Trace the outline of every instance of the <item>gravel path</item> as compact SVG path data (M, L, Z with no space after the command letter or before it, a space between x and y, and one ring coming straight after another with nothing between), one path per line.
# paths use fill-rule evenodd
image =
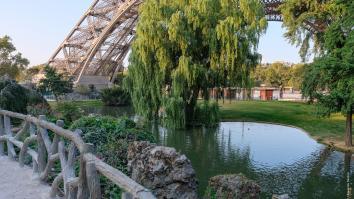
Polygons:
M45 199L49 198L49 194L50 188L48 185L41 184L38 180L33 179L32 169L28 167L20 168L19 163L11 160L7 156L3 157L0 157L0 199Z

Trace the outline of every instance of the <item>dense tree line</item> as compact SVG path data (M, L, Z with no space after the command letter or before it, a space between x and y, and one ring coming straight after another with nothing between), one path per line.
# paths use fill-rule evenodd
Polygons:
M294 64L290 65L282 62L274 62L276 63L258 65L256 69L252 72L252 79L254 83L254 86L259 86L264 83L267 86L271 86L281 88L288 87L292 87L297 90L301 89L302 82L303 80L304 72L306 65L304 64Z

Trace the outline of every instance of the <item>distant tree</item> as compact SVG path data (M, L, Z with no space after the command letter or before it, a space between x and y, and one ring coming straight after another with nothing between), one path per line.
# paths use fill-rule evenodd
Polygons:
M280 97L282 97L282 92L284 87L288 85L291 77L291 68L283 63L279 62L276 62L269 65L261 65L257 67L254 73L254 78L256 82L265 84L269 86L272 86L280 88Z
M0 76L8 75L11 79L17 79L22 71L24 71L27 66L28 66L29 62L27 59L22 57L21 53L16 53L16 49L12 42L11 43L11 39L9 36L5 36L0 38Z
M325 33L324 40L324 45L325 53L311 64L306 68L302 90L305 97L309 97L313 99L317 99L319 107L321 107L319 113L324 116L329 116L333 113L342 112L346 117L346 146L352 146L352 116L354 108L354 28L354 1L337 0L335 6L342 9L342 17L335 19L328 28Z
M252 79L254 83L256 86L260 86L261 84L265 84L269 86L282 87L288 86L298 90L301 89L301 85L302 85L305 67L305 64L294 64L290 66L284 64L280 62L279 63L275 62L277 63L269 64L265 64L257 66L257 68L253 71L252 75Z
M304 76L305 70L306 65L304 64L296 64L292 66L291 65L290 71L290 75L289 79L288 86L292 87L297 90L300 90L302 85Z
M43 93L47 92L51 92L54 96L56 100L57 101L58 101L60 96L66 93L69 93L73 91L73 82L71 77L66 76L63 74L57 73L55 69L51 67L47 66L45 66L44 70L45 74L45 78L40 80L38 87L41 92Z
M35 75L39 74L42 70L44 70L45 65L43 64L39 64L41 65L37 65L35 66L29 67L23 72L22 79L26 81L31 81Z

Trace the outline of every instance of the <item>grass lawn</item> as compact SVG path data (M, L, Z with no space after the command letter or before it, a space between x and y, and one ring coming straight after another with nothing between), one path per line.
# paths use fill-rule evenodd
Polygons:
M335 114L328 118L318 118L316 115L316 107L313 105L309 105L304 103L271 101L267 102L261 101L235 101L230 103L225 101L224 105L219 101L222 121L239 121L262 122L276 123L295 126L303 129L316 139L321 142L334 145L338 148L344 150L352 150L354 149L349 149L344 146L345 125L345 117L340 114Z

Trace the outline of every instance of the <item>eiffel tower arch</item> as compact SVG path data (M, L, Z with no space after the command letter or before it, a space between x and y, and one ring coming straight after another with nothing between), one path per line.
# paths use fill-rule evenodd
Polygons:
M48 64L52 67L56 68L59 72L68 73L76 78L76 83L86 85L92 84L100 87L104 87L114 80L118 72L123 70L123 62L128 53L135 34L135 28L138 18L138 8L143 0L95 0L90 7L49 59ZM282 21L281 13L276 10L283 0L261 0L264 6L266 15L268 21Z

